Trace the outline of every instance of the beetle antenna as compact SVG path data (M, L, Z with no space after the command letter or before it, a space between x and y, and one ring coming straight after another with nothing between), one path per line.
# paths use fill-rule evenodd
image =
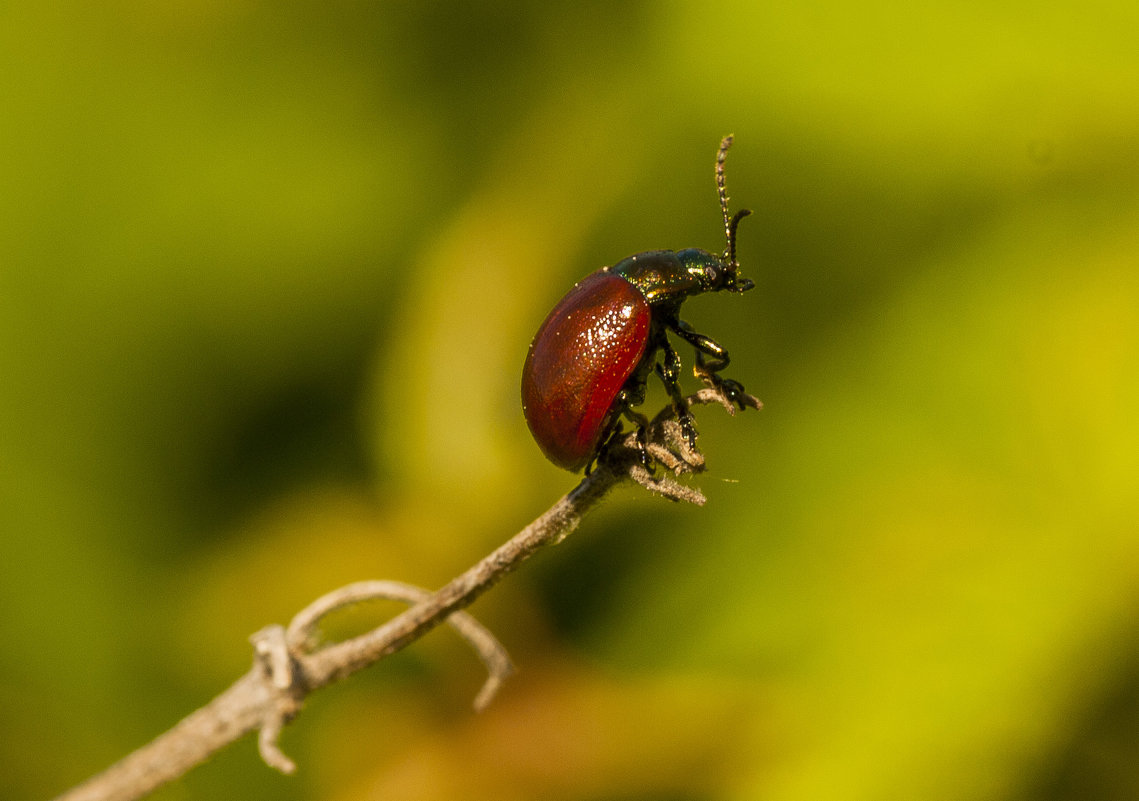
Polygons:
M728 249L727 253L728 259L728 263L735 267L739 267L736 258L736 243L737 229L740 221L745 217L752 213L752 209L742 209L733 216L728 224Z
M729 213L728 204L728 197L726 191L725 171L724 167L728 150L732 145L734 138L734 134L729 134L722 139L717 155L715 169L716 182L728 245L728 253L734 252L734 232Z
M717 156L715 169L716 181L725 229L727 247L725 253L725 262L732 267L738 267L736 260L736 238L738 225L741 220L753 212L749 209L742 209L733 216L729 216L728 199L726 191L725 169L724 168L727 152L734 140L734 135L730 134L722 139Z

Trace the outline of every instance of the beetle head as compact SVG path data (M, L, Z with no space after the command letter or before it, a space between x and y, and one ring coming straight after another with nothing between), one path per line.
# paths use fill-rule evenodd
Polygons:
M738 277L738 264L722 256L699 249L687 249L675 253L692 281L688 294L722 291L739 293L752 289L755 284L749 279Z

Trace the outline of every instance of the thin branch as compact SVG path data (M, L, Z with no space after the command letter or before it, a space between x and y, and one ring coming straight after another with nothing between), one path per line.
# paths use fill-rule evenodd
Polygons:
M58 797L57 801L133 801L193 768L217 751L254 730L259 730L259 750L268 765L288 774L296 765L280 751L277 742L281 729L299 713L308 694L335 681L339 681L410 644L446 620L473 646L488 669L489 677L475 700L476 709L482 709L512 669L508 655L490 633L462 610L544 546L561 542L615 485L628 478L665 497L700 504L706 500L701 493L666 476L660 478L642 464L642 446L632 434L621 447L613 449L590 476L506 543L435 593L395 582L372 581L348 585L324 596L299 613L287 628L271 625L253 635L254 665L223 693L161 735L96 776ZM376 597L410 602L410 608L365 634L318 648L316 630L320 620L335 609ZM703 471L703 456L687 442L668 408L651 421L644 449L674 475ZM735 408L718 388L707 388L686 399L688 404L721 403L734 415ZM739 407L761 408L758 399L743 395Z

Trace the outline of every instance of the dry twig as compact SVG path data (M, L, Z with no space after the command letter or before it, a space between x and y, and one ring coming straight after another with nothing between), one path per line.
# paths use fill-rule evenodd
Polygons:
M636 435L631 435L577 487L502 546L436 592L388 581L367 581L348 585L325 595L297 614L287 628L273 624L251 636L255 658L251 669L224 692L161 735L96 776L60 796L56 801L132 801L185 773L217 751L254 730L259 730L259 750L266 764L289 774L296 766L277 746L281 729L298 714L308 693L344 678L415 641L445 620L474 648L488 669L489 677L475 700L475 709L483 709L512 669L508 655L492 635L462 610L542 547L560 542L575 529L584 515L626 477L671 500L703 504L706 498L699 491L643 467ZM377 628L348 640L318 647L316 629L322 617L338 608L376 598L404 601L411 607ZM668 407L650 425L645 447L651 457L676 476L704 470L703 456L686 442ZM718 402L734 415L735 408L717 388L707 388L686 399L689 405ZM740 407L761 408L759 400L744 395Z

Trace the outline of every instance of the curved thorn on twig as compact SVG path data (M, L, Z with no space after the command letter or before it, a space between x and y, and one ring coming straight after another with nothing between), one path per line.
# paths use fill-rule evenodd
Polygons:
M389 580L373 580L353 583L340 588L319 598L295 616L290 623L285 637L291 649L312 652L318 641L318 627L321 619L333 611L359 603L378 599L399 601L412 605L429 600L433 593L416 586ZM459 611L451 614L446 621L476 652L488 671L488 677L475 699L474 708L479 712L488 705L501 685L515 670L506 650L496 638L469 613Z
M254 662L271 697L260 723L258 741L259 753L266 764L287 775L296 772L296 764L282 752L278 740L284 725L300 711L302 694L297 687L297 675L296 666L286 640L285 628L278 625L270 625L250 636L254 649Z

